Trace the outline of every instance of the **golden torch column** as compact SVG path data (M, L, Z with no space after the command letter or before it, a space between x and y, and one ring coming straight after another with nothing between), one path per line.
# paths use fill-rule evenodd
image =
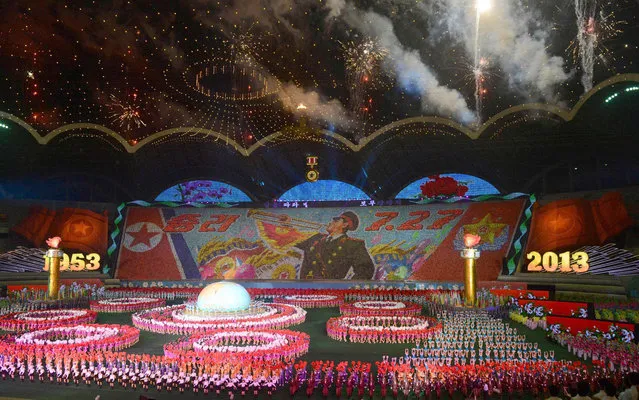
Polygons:
M475 262L480 256L480 250L472 248L467 248L461 251L461 256L465 261L464 285L465 291L465 305L468 307L473 307L476 302L476 283Z
M60 286L59 282L60 262L63 257L64 253L62 250L55 248L51 248L46 251L45 258L46 256L45 262L47 263L49 271L48 288L48 295L49 299L57 299Z
M468 233L463 236L464 248L461 252L461 257L465 259L465 273L464 277L465 285L465 305L468 307L474 307L476 303L476 287L475 264L475 260L480 257L480 251L476 248L481 240L481 236L474 234Z
M49 272L48 289L48 297L51 299L58 299L59 289L59 282L60 262L64 255L63 251L60 248L60 244L62 240L59 236L46 239L46 243L49 247L45 255L45 271L47 268Z

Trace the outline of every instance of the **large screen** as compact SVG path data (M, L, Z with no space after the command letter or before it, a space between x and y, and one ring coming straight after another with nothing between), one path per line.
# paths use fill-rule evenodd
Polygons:
M482 255L477 270L479 280L495 280L500 273L526 200L517 200L379 207L271 209L127 207L119 248L116 277L125 280L238 279L319 279L459 281L463 279L463 261L460 257L464 233L480 234Z

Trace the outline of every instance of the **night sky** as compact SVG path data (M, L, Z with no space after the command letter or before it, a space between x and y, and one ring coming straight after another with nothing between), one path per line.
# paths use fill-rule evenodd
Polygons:
M306 117L319 127L340 133L355 142L393 121L419 116L442 116L472 128L511 106L539 101L570 109L588 88L616 74L639 72L638 1L552 0L532 1L520 0L397 0L351 1L347 0L125 1L97 2L28 0L2 6L3 23L0 29L0 109L25 121L43 135L66 124L93 123L112 129L132 144L158 131L183 127L160 140L233 140L245 147ZM102 135L93 129L68 130L65 135Z

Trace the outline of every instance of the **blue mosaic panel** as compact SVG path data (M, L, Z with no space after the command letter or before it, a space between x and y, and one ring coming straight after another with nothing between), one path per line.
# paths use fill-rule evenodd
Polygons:
M198 180L180 183L165 190L156 197L155 201L192 202L204 203L213 202L217 203L222 202L226 203L243 202L250 202L252 201L248 195L241 190L231 185L218 181Z
M341 181L333 180L319 180L315 182L306 182L298 185L290 189L281 195L278 201L334 201L357 200L369 200L370 196L355 186Z

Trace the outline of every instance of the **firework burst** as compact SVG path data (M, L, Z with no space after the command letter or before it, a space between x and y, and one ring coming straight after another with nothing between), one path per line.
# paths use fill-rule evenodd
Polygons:
M255 62L260 53L267 53L265 36L270 36L270 32L267 31L261 32L259 40L253 32L257 24L253 22L250 26L245 26L234 25L233 30L226 41L230 54L230 58L237 64L251 64Z
M119 100L113 93L110 97L110 101L107 105L110 111L110 117L112 122L117 122L121 128L125 128L126 130L130 130L134 126L138 128L142 126L146 126L146 124L141 118L141 111L132 103L124 102ZM137 95L133 98L137 100Z
M245 32L243 33L233 34L231 39L230 48L231 56L236 63L250 62L253 58L254 35L250 32Z
M598 19L590 17L583 29L583 34L592 37L593 45L596 55L596 57L607 65L610 61L614 59L614 55L610 49L605 44L614 39L623 32L622 26L627 25L627 21L617 20L614 11L607 14L601 12ZM579 43L576 37L571 42L567 50L571 55L574 62L577 63L579 59Z
M350 105L352 110L357 110L368 109L364 104L364 98L368 89L381 85L381 78L378 74L380 70L380 65L383 60L388 54L388 50L380 46L377 41L369 39L359 43L351 41L345 43L339 42L342 48L344 53L347 82L350 95Z
M614 60L614 53L605 45L623 32L622 27L628 23L622 20L618 20L614 12L607 13L603 10L597 11L597 2L594 0L575 0L575 11L577 19L577 35L570 43L566 50L572 57L574 64L580 63L583 71L582 81L585 91L592 89L594 74L594 65L598 60L609 69L612 69L611 65Z
M480 57L477 65L466 57L462 56L460 60L456 62L452 67L444 68L453 72L454 79L451 80L452 84L469 88L477 89L478 82L479 84L478 96L486 97L490 89L494 87L494 80L504 77L499 72L498 67L492 63L488 57Z

